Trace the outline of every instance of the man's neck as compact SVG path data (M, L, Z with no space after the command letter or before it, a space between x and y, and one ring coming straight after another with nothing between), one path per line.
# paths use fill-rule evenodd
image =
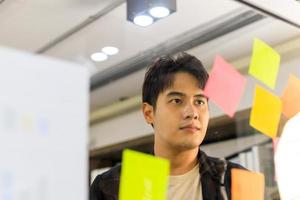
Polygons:
M155 146L154 149L155 156L161 157L169 160L170 162L170 175L174 176L177 175L181 175L191 170L195 167L198 162L197 157L198 152L198 148L187 150L176 150L165 148L160 148Z

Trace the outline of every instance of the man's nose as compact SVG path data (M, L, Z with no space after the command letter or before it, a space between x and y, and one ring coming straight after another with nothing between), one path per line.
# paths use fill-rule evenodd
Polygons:
M183 115L184 113L184 118L187 119L198 119L199 117L199 115L196 108L195 107L192 103L187 103L184 108Z

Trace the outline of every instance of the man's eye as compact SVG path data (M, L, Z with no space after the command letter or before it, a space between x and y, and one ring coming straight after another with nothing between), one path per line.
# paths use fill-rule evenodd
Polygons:
M182 100L180 99L172 99L171 102L177 104L181 104L182 102Z
M195 103L197 105L201 105L205 104L205 101L203 100L196 100Z

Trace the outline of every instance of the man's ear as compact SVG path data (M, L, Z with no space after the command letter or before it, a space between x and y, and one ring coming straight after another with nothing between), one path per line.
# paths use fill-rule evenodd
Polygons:
M145 119L147 123L152 125L154 122L154 110L152 105L151 107L151 105L147 103L143 103L142 107L142 111Z

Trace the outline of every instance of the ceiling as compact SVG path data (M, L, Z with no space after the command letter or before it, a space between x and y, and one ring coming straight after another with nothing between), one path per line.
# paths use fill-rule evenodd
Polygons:
M177 0L177 12L161 20L146 28L137 26L130 22L126 21L126 2L122 0L53 0L49 1L31 0L5 0L0 3L0 45L6 46L82 64L90 70L92 87L91 98L91 106L92 110L140 93L145 66L155 57L162 54L173 54L182 50L190 52L200 58L209 69L215 55L220 54L230 61L237 59L250 53L253 37L259 37L273 46L300 35L299 29L280 21L262 15L241 4L231 0L212 0L208 1L190 0ZM109 57L107 61L96 63L89 58L91 54L105 46L115 46L119 48L119 54Z

